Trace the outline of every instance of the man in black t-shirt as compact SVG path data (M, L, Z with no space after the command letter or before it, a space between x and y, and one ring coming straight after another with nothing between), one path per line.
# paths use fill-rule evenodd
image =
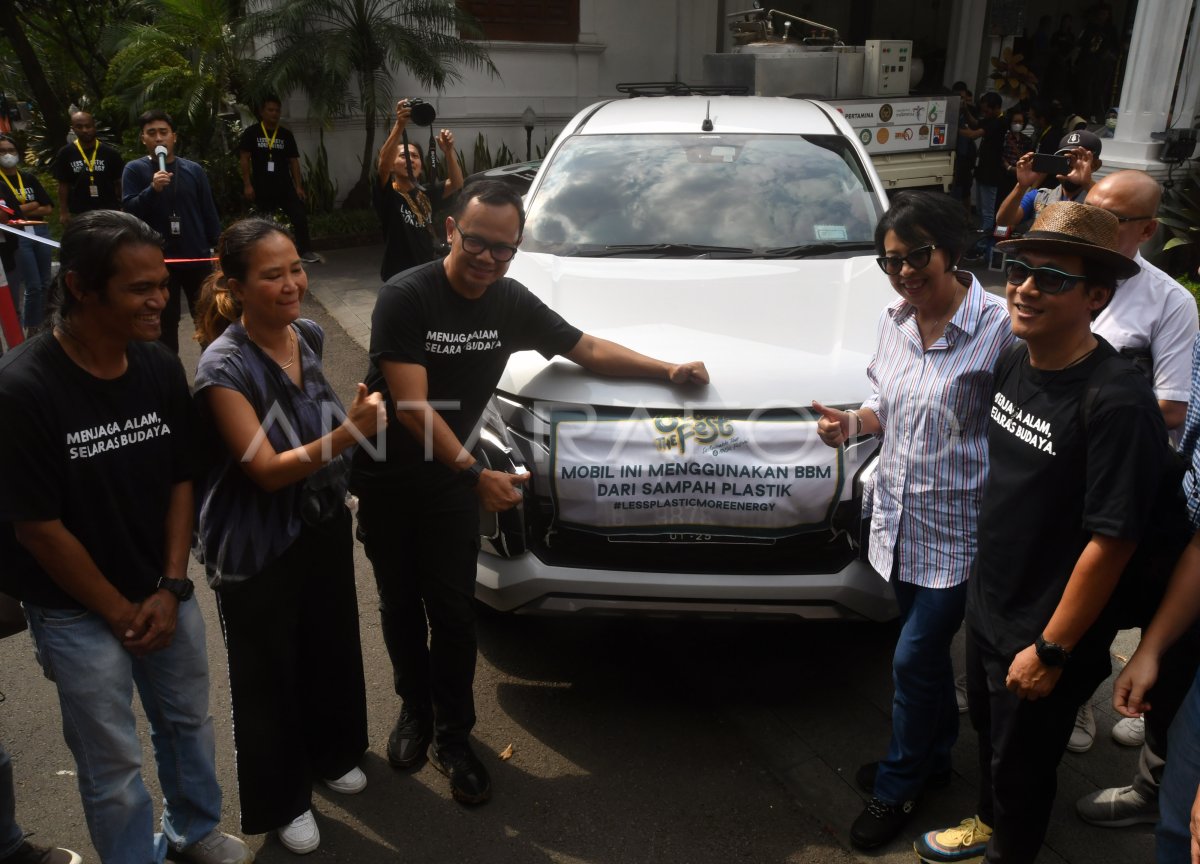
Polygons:
M220 832L221 792L216 778L204 622L186 573L192 532L191 398L181 364L157 342L169 284L159 236L133 215L103 209L79 215L66 227L60 250L64 305L53 327L0 357L0 590L23 601L38 660L58 690L65 738L75 759L82 801L93 844L105 864L141 864L162 860L168 844L177 860L206 864L246 862L254 858L243 842ZM156 834L154 802L141 776L142 748L131 703L135 684L150 725L164 803L161 834Z
M481 803L491 797L488 773L467 741L475 720L472 686L476 657L473 597L479 536L478 510L507 511L520 504L528 475L487 469L466 449L512 352L535 349L548 358L561 354L592 372L620 376L659 378L678 384L706 385L709 376L702 362L669 364L574 329L519 283L503 277L521 239L524 217L520 196L504 183L484 180L467 188L444 226L452 245L448 256L400 274L383 286L373 314L367 387L384 393L390 414L384 459L373 461L365 447L356 454L352 488L359 498L359 536L372 563L380 595L382 626L403 706L387 745L388 760L398 769L419 765L427 751L436 768L449 776L453 796L462 803Z
M1080 203L1064 202L1048 205L1023 239L997 244L1009 254L1007 296L1014 334L1024 340L997 361L989 436L989 472L981 503L976 566L969 583L967 665L970 717L979 735L980 801L974 816L955 828L927 833L915 843L919 858L928 862L962 861L983 855L986 862L1032 862L1042 843L1054 801L1056 769L1072 731L1077 708L1110 673L1109 648L1116 631L1113 592L1142 535L1164 475L1168 449L1164 420L1145 377L1091 330L1091 321L1111 300L1117 279L1136 275L1139 265L1117 252L1118 222L1110 213Z
M95 120L89 112L80 111L70 115L71 127L77 139L61 148L53 160L51 171L58 183L60 223L65 227L71 216L98 209L121 210L122 178L125 160L117 149L97 139Z
M239 139L239 160L245 198L267 217L277 210L283 211L292 225L301 259L306 263L317 263L323 259L312 250L305 202L306 196L302 180L298 147L293 132L280 125L281 103L277 97L269 96L264 99L259 112L259 123L246 127Z

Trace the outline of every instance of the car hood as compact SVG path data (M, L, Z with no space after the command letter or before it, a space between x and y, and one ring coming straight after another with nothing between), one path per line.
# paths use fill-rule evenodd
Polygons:
M537 253L520 253L507 275L522 283L575 327L656 358L673 362L703 360L712 378L709 386L673 386L655 381L606 378L590 374L562 357L548 362L534 352L519 352L511 357L498 389L527 399L582 404L663 408L711 405L733 410L807 405L814 399L831 404L859 403L870 391L865 369L874 350L879 313L897 297L872 258L773 260L563 258Z

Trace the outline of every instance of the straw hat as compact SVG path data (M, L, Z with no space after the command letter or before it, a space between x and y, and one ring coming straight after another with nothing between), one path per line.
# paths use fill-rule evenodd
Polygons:
M1010 254L1028 250L1080 256L1086 260L1096 261L1111 269L1117 279L1125 279L1137 274L1141 269L1136 262L1116 250L1119 223L1116 217L1101 208L1081 203L1067 201L1050 204L1043 209L1028 232L1022 238L996 243L997 247Z

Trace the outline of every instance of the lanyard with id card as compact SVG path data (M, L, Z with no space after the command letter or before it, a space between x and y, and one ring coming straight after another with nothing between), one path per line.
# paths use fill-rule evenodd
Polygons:
M89 173L89 184L88 188L90 198L99 198L99 189L96 183L94 174L99 144L98 140L93 143L92 155L90 161L84 151L77 137L75 144Z
M260 122L260 126L267 143L267 150L268 160L266 168L268 173L274 173L275 169L275 164L273 156L274 144L278 135L279 127L277 124L273 132L269 137L264 123Z

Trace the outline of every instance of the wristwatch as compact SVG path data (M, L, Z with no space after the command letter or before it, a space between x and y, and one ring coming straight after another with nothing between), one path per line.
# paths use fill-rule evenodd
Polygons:
M485 469L481 461L477 459L474 463L460 472L459 477L466 486L473 488L477 485L482 474Z
M194 592L194 585L190 579L176 579L163 576L158 582L156 588L165 590L174 595L179 602L183 603L192 597Z
M1056 643L1046 641L1040 634L1035 641L1035 648L1038 659L1044 665L1051 668L1059 668L1064 666L1070 658L1070 654L1065 647Z

